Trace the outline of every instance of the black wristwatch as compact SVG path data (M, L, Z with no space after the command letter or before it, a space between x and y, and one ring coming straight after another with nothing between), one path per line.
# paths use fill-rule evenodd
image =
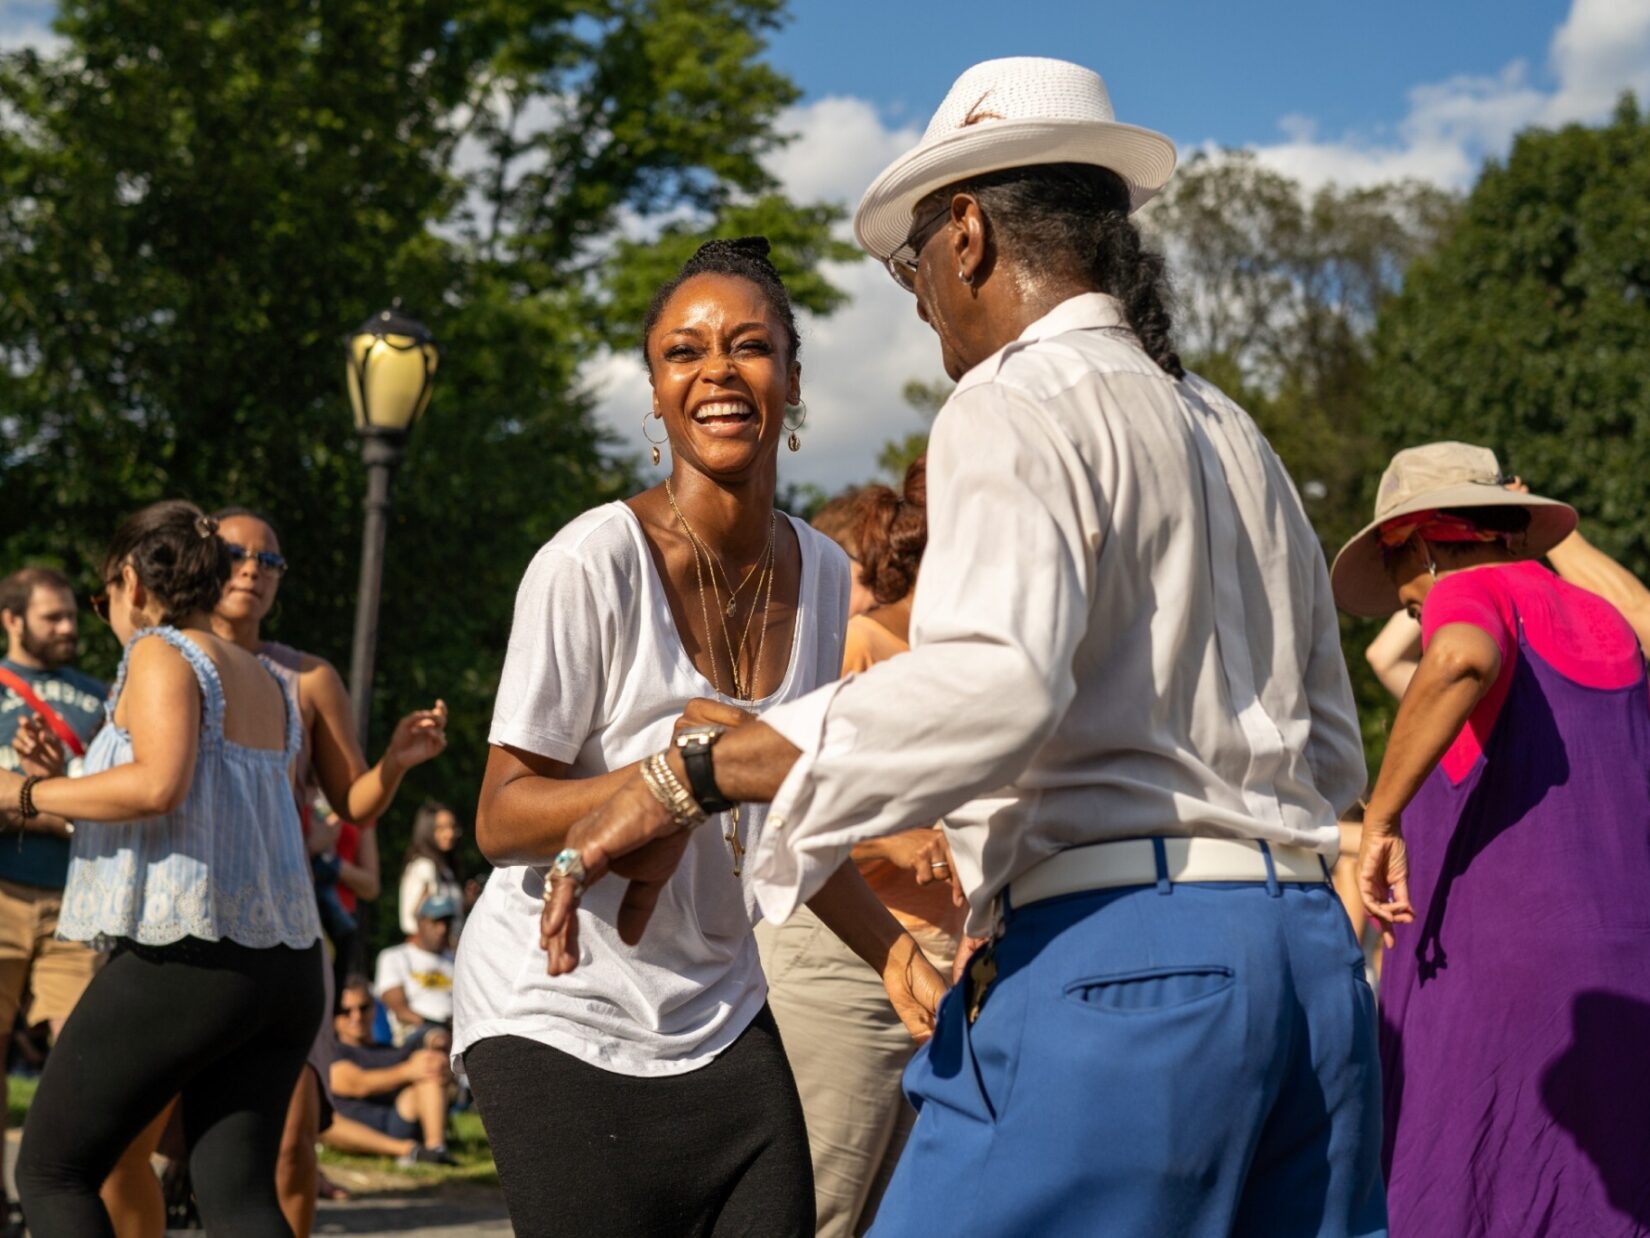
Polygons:
M726 812L735 806L734 802L726 798L716 785L711 750L726 728L719 725L706 725L683 730L675 736L674 743L681 753L691 794L702 810L708 815Z

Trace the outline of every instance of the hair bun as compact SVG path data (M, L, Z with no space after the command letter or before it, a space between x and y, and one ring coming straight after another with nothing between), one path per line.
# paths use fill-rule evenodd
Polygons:
M691 261L703 258L711 258L723 255L736 255L768 262L772 246L766 237L757 235L729 239L719 238L705 242L695 252Z
M194 524L197 534L204 540L212 537L218 532L219 524L217 519L203 514L197 517Z

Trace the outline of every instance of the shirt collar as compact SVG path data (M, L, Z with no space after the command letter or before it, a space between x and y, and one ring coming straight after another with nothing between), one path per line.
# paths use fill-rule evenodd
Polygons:
M1004 361L1012 354L1046 339L1073 331L1117 328L1130 329L1122 305L1116 298L1102 292L1086 292L1069 298L1026 327L1017 338L974 367L958 383L958 390L994 379Z

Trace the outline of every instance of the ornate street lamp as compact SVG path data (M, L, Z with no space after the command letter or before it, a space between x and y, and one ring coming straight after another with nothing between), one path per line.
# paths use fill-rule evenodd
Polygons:
M368 737L372 684L390 485L411 429L430 402L440 352L426 327L403 313L399 299L361 325L346 340L346 380L368 475L362 554L350 681L358 737L365 751Z

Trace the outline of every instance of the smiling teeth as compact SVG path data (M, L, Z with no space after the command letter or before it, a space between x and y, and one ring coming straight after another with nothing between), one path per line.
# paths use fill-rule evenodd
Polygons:
M703 421L711 418L735 416L751 416L754 410L748 403L741 401L726 401L706 404L699 407L693 414L695 421Z

